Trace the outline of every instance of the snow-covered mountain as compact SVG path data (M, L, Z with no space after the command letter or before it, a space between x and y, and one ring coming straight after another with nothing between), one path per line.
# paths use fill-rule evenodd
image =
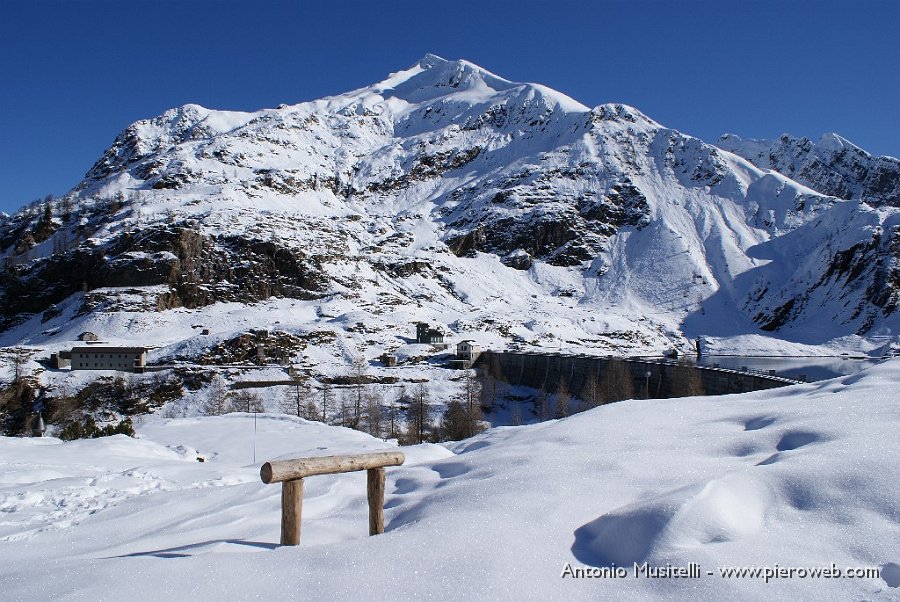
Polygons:
M99 331L106 340L157 345L156 359L199 356L251 326L275 328L315 344L293 346L294 358L343 361L354 353L371 357L406 346L414 319L441 324L452 336L474 338L487 345L617 352L656 352L702 335L718 349L792 349L808 343L866 350L873 345L850 335L895 333L899 243L896 210L888 200L877 207L837 198L747 159L661 125L631 107L612 103L591 109L545 86L510 82L475 65L430 56L372 86L320 100L250 113L216 111L190 104L128 126L68 196L41 207L27 208L3 224L0 242L6 262L2 283L3 345L23 343L49 348L66 345L82 330ZM189 327L212 326L206 339Z
M835 133L826 133L817 142L784 134L776 140L744 140L733 134L722 135L717 142L717 146L745 158L761 168L775 170L820 192L843 199L863 199L873 206L900 206L900 159L886 156L874 156Z
M766 330L780 330L786 325L802 332L809 341L828 339L832 324L854 325L857 333L869 333L882 317L894 313L900 288L900 232L895 209L900 206L900 160L891 157L871 155L837 134L827 132L816 144L808 139L783 135L776 140L744 140L730 133L719 138L717 146L745 158L760 168L775 170L822 193L861 202L841 205L790 235L768 243L757 251L760 255L778 259L758 274L751 298L766 297L754 319Z

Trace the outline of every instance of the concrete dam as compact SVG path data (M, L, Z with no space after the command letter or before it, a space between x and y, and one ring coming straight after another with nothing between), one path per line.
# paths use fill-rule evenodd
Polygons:
M631 359L598 356L486 351L479 356L474 365L480 377L494 378L513 385L520 385L555 394L562 386L574 397L584 400L595 399L605 394L604 402L628 398L665 398L695 395L717 395L746 392L785 386L801 382L772 374L693 365L672 360ZM612 389L618 390L622 395L616 398Z

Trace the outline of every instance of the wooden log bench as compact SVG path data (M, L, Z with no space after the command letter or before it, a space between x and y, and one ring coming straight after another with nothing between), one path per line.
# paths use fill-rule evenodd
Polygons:
M383 511L385 484L385 467L402 465L406 456L400 451L388 451L363 454L299 458L281 461L266 462L260 469L261 480L266 484L282 482L282 502L281 545L299 545L300 541L303 490L303 479L309 476L366 470L369 513L369 536L384 533Z

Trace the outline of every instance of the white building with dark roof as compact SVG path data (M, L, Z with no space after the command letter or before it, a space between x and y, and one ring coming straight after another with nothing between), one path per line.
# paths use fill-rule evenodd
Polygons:
M457 359L466 360L471 363L477 359L481 352L481 347L473 340L469 339L459 342L457 345L457 354L456 352Z

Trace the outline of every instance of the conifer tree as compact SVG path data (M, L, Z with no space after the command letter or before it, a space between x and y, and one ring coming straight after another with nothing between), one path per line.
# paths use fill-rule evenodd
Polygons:
M582 391L581 396L587 407L592 408L599 406L603 403L603 389L601 381L597 373L596 369L592 367L587 373L585 377L585 382Z
M365 404L365 388L368 381L367 369L368 364L365 358L361 356L357 356L352 359L351 374L351 381L353 385L354 396L353 397L353 415L349 426L355 429L360 429L362 414Z
M288 414L311 419L307 411L309 402L312 401L310 397L311 391L308 382L299 380L288 386L286 391L282 400L282 410Z
M364 400L365 404L363 425L369 434L376 437L381 437L383 428L382 422L383 418L382 405L384 400L383 396L379 390L373 388L366 392Z
M207 390L207 400L203 407L204 414L209 415L221 415L227 413L228 393L227 387L223 378L217 374L213 378Z
M469 432L469 422L465 407L459 399L452 399L447 406L441 418L441 439L453 441L461 440L467 437Z

